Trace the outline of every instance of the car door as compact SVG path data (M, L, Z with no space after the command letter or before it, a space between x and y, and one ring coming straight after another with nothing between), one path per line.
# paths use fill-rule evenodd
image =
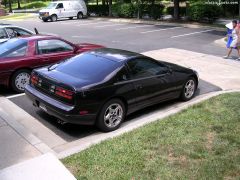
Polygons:
M65 11L63 3L58 3L58 5L56 7L57 15L59 18L63 18L66 17Z
M174 84L174 83L171 82L175 80L174 79L173 75L168 67L164 65L159 62L152 59L146 57L142 57L142 58L133 59L129 61L128 60L127 66L129 69L130 78L132 81L134 85L136 91L135 96L135 101L137 105L137 106L142 107L148 106L165 100L171 98L172 94L170 93L176 88Z
M38 40L36 43L36 58L40 60L39 62L41 66L43 66L56 63L63 60L73 57L75 55L74 53L75 47L62 40L58 39L50 39L46 40Z

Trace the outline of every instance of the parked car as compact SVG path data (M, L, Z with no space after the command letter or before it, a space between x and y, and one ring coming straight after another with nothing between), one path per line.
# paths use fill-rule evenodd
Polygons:
M49 20L53 21L52 22L56 21L61 18L67 18L72 19L75 17L77 17L77 19L81 19L85 16L87 16L87 8L85 3L84 0L77 0L75 1L59 1L51 2L46 8L39 11L39 18L46 22Z
M116 49L101 48L87 52L69 59L63 62L47 67L34 70L31 76L31 81L30 85L26 86L25 93L31 100L35 106L56 117L63 123L67 122L70 123L86 125L92 125L96 124L101 130L106 132L116 130L124 120L127 115L148 106L172 99L179 98L185 101L189 100L194 97L199 81L197 72L193 70L173 64L161 61L158 61L140 54Z
M0 24L0 43L4 42L11 38L22 36L28 35L32 35L36 33L35 31L35 33L31 31L21 27L16 26L9 24Z
M56 36L44 35L37 35L31 36L10 39L0 45L0 84L9 87L18 92L24 92L24 88L29 82L31 71L36 68L52 64L66 59L74 56L80 53L93 49L97 48L101 48L103 46L92 44L84 43L78 44L74 44Z

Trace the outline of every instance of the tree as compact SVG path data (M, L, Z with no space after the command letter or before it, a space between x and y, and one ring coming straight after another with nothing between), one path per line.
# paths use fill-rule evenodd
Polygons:
M17 0L18 5L18 9L22 9L21 8L20 0Z
M108 1L109 9L109 16L112 17L112 0L110 0Z
M9 5L9 12L12 13L12 1L10 0L8 1Z
M179 0L174 0L174 19L177 20L179 19Z

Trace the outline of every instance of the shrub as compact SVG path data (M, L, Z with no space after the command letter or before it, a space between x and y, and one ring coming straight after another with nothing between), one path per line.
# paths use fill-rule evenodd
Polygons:
M94 13L95 13L101 16L105 16L108 15L109 11L109 9L107 5L88 5L87 9L88 7L88 12L89 14Z
M170 6L171 7L167 7L165 11L164 9L164 13L173 15L174 13L174 7ZM186 15L186 7L181 7L180 6L179 11L180 16L182 16Z
M206 20L210 22L212 22L217 19L217 18L221 16L222 12L223 12L221 7L216 5L211 5L199 3L196 3L191 5L188 12L189 12L189 16L191 20L198 21Z
M135 11L133 4L131 3L116 3L118 4L114 4L112 7L112 11L114 15L120 17L124 17L128 18L133 17L134 13L134 9Z

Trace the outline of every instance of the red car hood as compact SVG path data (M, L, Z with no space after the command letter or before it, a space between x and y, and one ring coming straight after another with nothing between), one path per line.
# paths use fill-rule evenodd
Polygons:
M79 47L79 51L82 52L83 52L94 49L100 48L104 48L104 46L95 44L85 43L82 43L78 44L74 44Z

